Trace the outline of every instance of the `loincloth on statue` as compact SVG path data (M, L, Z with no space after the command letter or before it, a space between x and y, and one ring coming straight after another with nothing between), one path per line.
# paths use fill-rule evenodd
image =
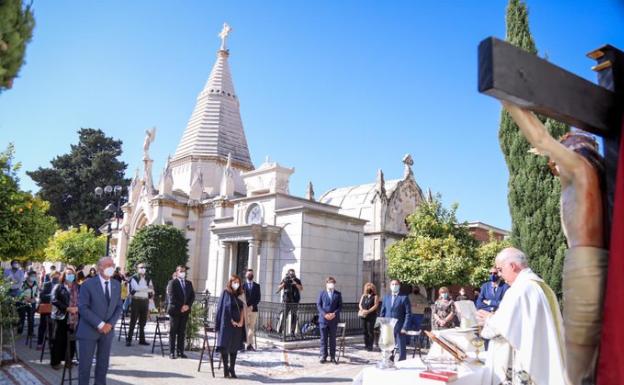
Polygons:
M602 320L602 307L608 260L608 250L592 247L575 247L567 250L564 263L562 289L563 287L563 319L565 334L565 340L578 345L595 346L599 343Z

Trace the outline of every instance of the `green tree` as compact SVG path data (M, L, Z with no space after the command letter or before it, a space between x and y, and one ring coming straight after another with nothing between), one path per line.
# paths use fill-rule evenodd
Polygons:
M505 248L512 246L511 242L508 240L499 240L495 238L493 232L489 232L489 241L481 244L477 247L475 254L475 262L470 277L470 284L477 287L484 283L488 279L490 270L494 265L496 255Z
M541 276L557 294L561 292L561 278L562 266L565 249L565 239L560 225L559 210L560 183L549 171L546 159L529 152L530 146L509 114L504 109L501 114L499 141L509 170L508 193L508 200L512 222L511 244L525 252L529 258L530 264L534 271ZM528 52L537 54L537 50L529 29L528 12L525 2L518 0L510 0L507 9L506 19L507 33L507 41ZM554 120L540 117L553 137L558 138L570 129L567 126Z
M27 173L37 184L40 188L38 195L51 203L51 214L55 216L63 228L85 224L89 227L96 229L106 221L108 215L102 210L106 203L96 199L93 191L97 186L114 185L128 186L129 182L124 176L127 165L118 159L122 152L122 142L106 136L100 129L83 128L78 131L79 141L77 145L72 145L69 153L57 157L52 160L50 168L42 168Z
M458 222L455 214L459 205L455 204L449 209L442 206L440 194L430 201L423 202L407 219L410 231L407 237L389 246L386 253L388 261L388 272L391 277L413 285L423 285L429 289L444 285L461 284L467 284L473 268L475 250L477 243L468 230L467 224Z
M93 229L89 229L85 224L77 228L72 227L67 230L58 230L50 241L45 251L48 260L53 261L57 261L74 266L95 264L101 257L105 255L106 237L103 235L98 236Z
M140 263L145 263L153 280L156 294L164 297L166 290L166 286L172 275L178 265L186 265L189 259L188 252L188 240L182 231L170 225L150 225L139 230L132 239L128 248L126 271L133 275L136 265Z
M18 75L20 69L24 63L25 52L27 43L31 40L35 22L31 7L31 4L23 5L22 0L2 0L0 3L0 93L7 89L12 88L14 78Z
M34 197L30 193L19 190L19 180L16 174L20 167L19 163L13 164L14 152L13 145L9 145L7 149L0 154L0 259L5 260L17 259L22 260L43 260L43 250L56 228L55 218L47 214L49 203Z

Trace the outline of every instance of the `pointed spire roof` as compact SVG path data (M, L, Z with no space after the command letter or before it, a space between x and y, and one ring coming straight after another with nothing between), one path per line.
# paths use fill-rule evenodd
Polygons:
M225 46L225 40L232 29L225 23L224 28L219 35L222 39L221 48L217 52L217 58L207 82L197 98L197 102L184 133L173 158L174 161L188 156L218 158L226 161L228 154L231 153L233 164L241 166L247 169L253 169L240 114L239 102L234 87L228 62L229 51Z

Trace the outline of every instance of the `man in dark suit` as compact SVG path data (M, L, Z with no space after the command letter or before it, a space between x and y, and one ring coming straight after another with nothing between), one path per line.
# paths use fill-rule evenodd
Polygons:
M247 308L246 316L247 346L247 350L255 350L253 346L253 341L255 341L255 329L257 321L258 311L258 305L261 299L261 289L259 284L254 281L254 273L253 269L248 269L246 273L246 281L244 284L244 290Z
M112 342L114 338L114 326L120 317L122 309L121 294L121 287L119 282L111 278L114 273L114 263L111 257L102 257L97 264L98 275L94 278L84 282L80 287L78 304L79 314L79 321L76 335L79 351L79 385L89 385L89 380L94 353L97 347L95 375L95 385L105 385Z
M407 339L405 334L408 327L408 324L411 313L411 306L408 297L400 294L400 281L395 279L390 282L391 294L384 296L380 316L382 317L395 318L398 320L394 328L394 336L396 345L399 352L399 361L406 359L406 345Z
M319 314L319 325L321 337L320 356L320 363L327 363L328 349L329 344L329 354L333 363L338 364L336 360L336 340L337 326L340 321L340 313L342 309L342 300L341 293L335 290L335 286L336 280L332 277L326 278L326 289L320 292L317 302L317 307Z
M490 280L482 285L479 295L476 300L476 306L478 310L485 310L491 313L495 312L498 308L506 292L509 288L508 284L503 282L499 276L498 272L494 266L490 271Z
M194 290L191 282L186 279L186 266L179 265L176 269L176 277L170 281L167 286L167 295L168 303L167 312L170 317L170 332L169 336L170 354L170 359L175 359L177 352L177 357L184 358L188 358L184 353L185 335L186 325L195 296Z

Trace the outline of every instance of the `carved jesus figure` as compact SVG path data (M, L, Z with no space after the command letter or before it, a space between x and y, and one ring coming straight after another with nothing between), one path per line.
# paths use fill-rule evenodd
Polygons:
M572 132L567 134L559 141L553 138L538 118L532 112L503 101L504 108L508 111L536 152L549 158L549 164L554 174L559 176L561 187L561 220L563 229L569 248L566 253L563 274L563 312L566 346L566 373L571 384L580 384L585 380L592 381L600 336L603 294L608 254L605 248L604 210L602 185L603 163L594 138L581 132Z

